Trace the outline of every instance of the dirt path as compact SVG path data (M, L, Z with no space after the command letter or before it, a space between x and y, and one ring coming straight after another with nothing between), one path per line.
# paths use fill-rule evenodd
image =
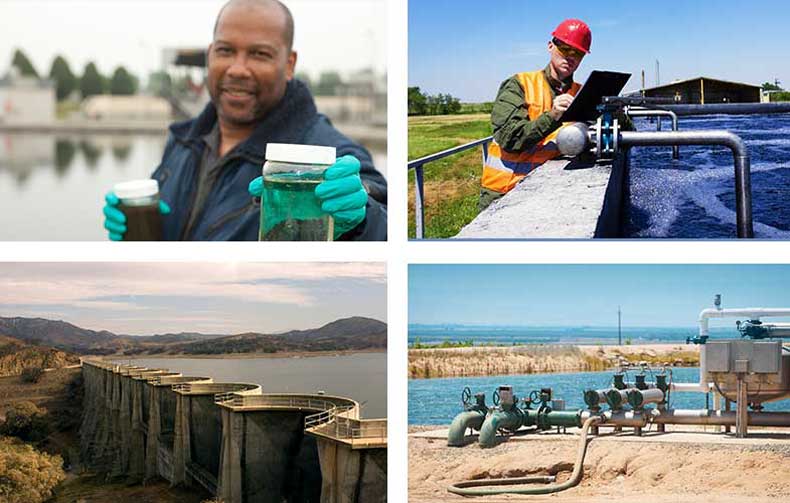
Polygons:
M723 438L722 434L696 432L672 433L673 441L666 441L656 434L647 441L641 441L629 434L623 437L605 436L591 440L585 465L585 475L580 485L561 493L548 496L503 495L480 498L484 502L522 500L564 502L568 501L611 502L613 497L629 501L645 498L676 502L769 502L790 501L790 491L786 490L790 467L790 430L777 436L749 439ZM444 440L409 437L409 502L448 501L462 501L461 497L448 493L445 489L449 483L467 479L556 474L560 482L569 476L578 446L578 436L570 431L566 436L550 433L532 434L505 442L491 449L481 449L475 441L461 448L448 448Z

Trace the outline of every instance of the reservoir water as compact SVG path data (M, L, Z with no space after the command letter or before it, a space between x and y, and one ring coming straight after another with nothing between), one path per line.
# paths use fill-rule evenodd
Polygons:
M692 238L729 239L736 236L736 225L733 158L730 150L726 147L684 146L680 148L680 160L671 160L671 147L638 147L631 150L631 203L627 235L632 237L651 238ZM753 212L755 237L765 239L790 239L790 114L772 114L774 115L682 117L678 118L679 130L725 129L739 135L744 141L750 155ZM634 122L638 130L653 131L657 127L646 119L639 119ZM663 130L671 130L670 123L664 120Z
M187 358L160 358L115 360L120 363L137 365L152 368L166 368L187 375L212 377L215 382L243 382L260 384L264 392L312 393L322 390L328 394L349 397L361 403L362 418L381 418L387 415L387 356L384 352L315 357L205 359Z
M579 326L557 327L513 326L488 326L440 325L409 325L408 341L411 346L417 342L424 344L440 344L445 341L456 342L466 342L471 341L476 345L550 344L585 344L590 345L618 343L618 327L589 327ZM685 343L687 337L697 335L699 328L693 327L622 327L622 341L630 340L632 344L649 343ZM713 327L709 330L713 336L740 336L731 328Z
M583 390L592 388L599 389L611 386L613 372L596 372L539 374L481 377L418 379L410 379L408 385L408 424L421 425L448 425L457 414L462 411L461 394L464 387L469 386L473 393L485 392L487 405L492 406L491 398L492 392L500 385L513 385L515 394L519 397L526 397L531 390L547 387L552 387L554 398L564 398L568 410L586 408L583 399ZM670 399L670 405L675 408L702 408L706 406L704 393L674 393ZM699 382L699 368L672 368L672 379L676 382ZM790 410L790 399L765 404L765 410ZM633 376L629 376L629 382L633 382Z
M0 241L64 240L71 241L86 241L107 240L107 233L103 228L104 195L116 182L149 177L160 163L166 139L165 134L159 135L62 135L0 132ZM371 150L376 167L386 176L387 162L386 150Z

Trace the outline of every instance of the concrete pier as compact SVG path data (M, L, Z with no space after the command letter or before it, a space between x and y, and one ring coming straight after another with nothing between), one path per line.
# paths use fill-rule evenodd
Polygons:
M199 485L228 503L269 502L299 502L350 503L386 501L386 419L359 420L359 404L349 398L307 394L264 394L259 384L215 383L210 377L190 377L160 369L149 369L86 359L82 365L85 384L85 410L80 430L82 462L86 468L113 477L125 477L128 483L138 483L160 477L176 485Z
M513 189L483 211L457 234L455 238L472 239L564 239L615 238L623 236L626 207L629 199L627 155L620 155L611 162L585 162L579 159L560 159L548 161L528 175Z

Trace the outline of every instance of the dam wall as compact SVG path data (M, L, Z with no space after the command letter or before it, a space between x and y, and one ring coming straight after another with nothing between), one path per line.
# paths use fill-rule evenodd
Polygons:
M80 454L85 469L136 485L159 477L174 485L200 486L226 503L274 502L299 502L346 503L386 501L386 419L359 419L359 403L348 398L315 394L264 394L260 385L245 383L218 383L205 376L186 376L163 369L152 369L97 360L83 360L82 367L85 385L84 412L80 429Z

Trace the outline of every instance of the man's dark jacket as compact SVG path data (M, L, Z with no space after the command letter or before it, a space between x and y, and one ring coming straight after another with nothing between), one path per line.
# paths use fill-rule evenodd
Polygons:
M197 118L172 125L161 163L152 176L159 181L161 199L170 205L172 213L164 217L164 240L258 240L260 221L260 201L251 197L247 189L249 182L261 175L267 143L287 143L330 146L336 147L338 157L349 154L355 156L361 163L361 179L369 195L365 220L358 226L342 236L341 240L387 240L387 192L385 179L374 167L369 152L336 130L325 116L317 112L312 96L306 86L299 81L293 80L288 83L285 95L278 105L268 113L256 127L251 136L228 153L218 176L201 208L193 208L197 188L198 172L205 144L202 137L209 133L217 120L216 108L210 102ZM191 229L186 228L192 211L200 212Z

